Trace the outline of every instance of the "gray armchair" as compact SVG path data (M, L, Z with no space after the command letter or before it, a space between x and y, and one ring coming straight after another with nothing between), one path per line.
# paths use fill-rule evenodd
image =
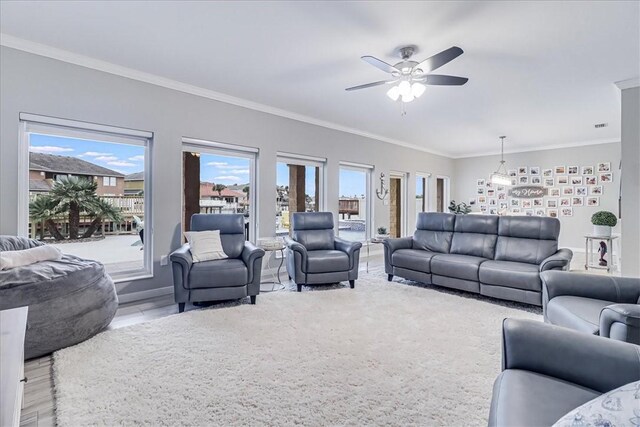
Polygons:
M291 223L293 237L285 237L288 276L296 283L298 292L302 291L302 285L335 283L341 281L348 280L352 289L358 276L359 253L362 246L361 242L353 242L335 237L333 215L329 212L318 212L316 213L293 213Z
M224 259L194 263L191 254L189 244L185 244L170 255L172 264L174 287L174 297L179 306L179 312L183 312L187 302L194 302L238 299L250 296L251 303L255 304L256 298L260 290L260 285L262 261L265 251L245 240L243 214L194 214L191 218L191 231L219 230L223 249L228 258Z
M530 320L506 319L503 323L503 335L502 372L495 380L488 424L490 426L550 426L570 411L603 394L629 383L640 380L640 353L635 345L588 335Z
M581 274L553 271L542 272L543 292L543 310L545 322L587 333L633 343L640 344L640 278L628 278L586 274Z

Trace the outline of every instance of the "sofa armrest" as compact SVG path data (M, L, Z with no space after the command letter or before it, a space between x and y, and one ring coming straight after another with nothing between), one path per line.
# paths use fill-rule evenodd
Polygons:
M192 255L190 251L190 247L188 243L186 243L169 255L169 258L172 263L173 274L174 278L174 286L180 286L184 288L188 288L187 278L191 267L193 263Z
M610 301L613 303L636 304L640 293L640 279L636 278L627 278L589 274L577 274L568 272L556 271L546 271L541 273L541 277L543 286L543 308L553 298L559 296L575 296Z
M531 320L505 319L503 323L503 369L516 369L530 371L560 379L604 393L628 383L640 380L640 347L631 344L579 332Z
M617 339L638 344L640 344L640 304L614 304L606 307L600 312L600 336Z
M249 283L253 282L253 278L254 270L253 266L256 261L261 262L261 260L265 254L264 250L256 246L252 243L248 241L245 241L243 250L241 255L244 263L248 270L248 281Z
M284 242L288 249L295 253L298 253L301 257L301 267L302 271L306 271L307 257L307 251L305 247L301 244L288 236L284 236Z
M565 270L565 271L569 270L570 263L574 254L571 250L563 248L559 250L554 254L542 261L539 268L540 272L548 270L556 269Z
M385 250L388 250L390 254L399 249L412 249L412 241L413 241L412 237L404 237L402 238L390 238L386 239L382 242Z
M336 250L346 253L348 255L350 262L350 268L353 268L354 266L355 253L362 248L362 243L360 242L349 241L335 236L334 241Z

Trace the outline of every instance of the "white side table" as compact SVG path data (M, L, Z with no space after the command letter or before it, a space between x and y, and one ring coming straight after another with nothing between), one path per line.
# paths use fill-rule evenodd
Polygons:
M605 236L599 236L591 234L588 234L584 236L585 238L585 270L594 269L606 269L608 273L617 269L616 258L620 254L614 254L614 246L615 240L619 238L619 235ZM606 267L599 265L598 251L594 249L594 242L599 242L604 240L607 244L609 259Z
M284 289L285 287L280 278L280 272L284 262L284 250L285 246L280 240L278 245L271 244L257 245L266 252L263 262L263 273L265 269L270 267L271 261L275 256L277 260L277 253L280 252L280 261L275 273L272 269L270 272L271 276L270 280L265 281L261 280L260 292L271 292ZM261 285L269 285L271 286L264 287ZM275 285L279 285L277 289Z
M364 243L366 246L367 250L366 271L368 274L369 270L369 264L370 250L370 246L373 244L382 244L385 239L386 238L375 238L375 237L365 241Z

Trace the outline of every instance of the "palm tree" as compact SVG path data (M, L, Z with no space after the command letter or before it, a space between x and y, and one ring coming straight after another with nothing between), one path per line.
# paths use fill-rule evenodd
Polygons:
M122 218L120 210L111 204L102 199L96 197L96 199L89 204L85 209L93 219L89 227L82 236L82 238L88 238L92 236L94 232L98 229L101 223L105 220L110 220L115 222L120 221Z
M222 184L213 184L213 191L219 192L218 193L218 194L221 198L221 192L228 187Z
M45 195L38 197L29 204L29 211L31 219L35 221L42 221L49 231L49 233L53 236L55 240L64 240L64 236L60 232L54 220L55 217L59 214L57 210L57 203L50 195ZM45 235L41 235L42 240Z
M51 197L57 203L59 211L67 211L69 223L69 238L73 240L78 239L81 210L97 200L96 189L97 191L97 183L88 179L72 176L62 178L55 182L51 191Z

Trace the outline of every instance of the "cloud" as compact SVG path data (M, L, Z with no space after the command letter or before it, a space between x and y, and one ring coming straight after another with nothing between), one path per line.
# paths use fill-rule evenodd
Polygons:
M108 165L115 166L126 167L130 167L137 166L133 163L128 162L120 160L119 160L117 161L111 161L107 162Z
M71 148L66 147L50 146L31 146L30 149L31 152L42 153L55 153L66 152L75 151Z
M217 181L227 181L238 182L242 180L242 178L237 176L227 175L229 176L218 176L213 178L214 182Z
M98 152L94 152L90 151L82 154L78 157L83 156L95 157L104 156L112 156L112 153Z
M218 167L220 168L228 165L228 163L224 162L220 162L212 161L214 162L209 162L205 164L208 166L213 166Z
M118 158L114 156L99 156L94 159L95 160L109 162L115 161L119 159Z
M249 173L249 169L235 169L231 170L228 170L229 173L235 174L239 174L248 175Z
M127 160L134 161L144 161L144 155L137 155L135 156L131 157Z

